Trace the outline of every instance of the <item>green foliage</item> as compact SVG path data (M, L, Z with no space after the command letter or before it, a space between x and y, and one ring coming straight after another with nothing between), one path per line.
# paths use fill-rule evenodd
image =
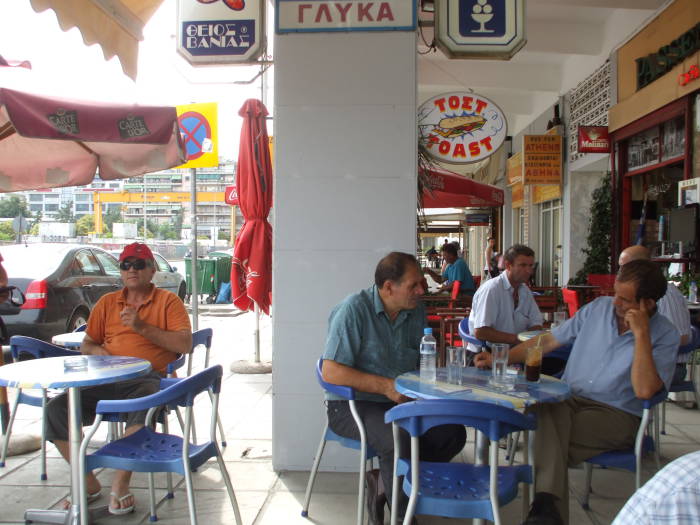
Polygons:
M219 229L218 235L218 239L221 240L226 240L226 241L230 240L230 236L228 232L220 230Z
M15 240L17 236L13 229L12 222L2 222L0 225L0 240L5 241Z
M179 239L179 237L176 232L174 226L166 223L160 225L158 230L159 238L168 240L172 240Z
M17 195L11 195L4 199L0 200L0 217L6 218L15 217L19 215L26 217L31 217L31 212L29 211L25 198Z
M57 218L58 222L71 223L75 221L75 218L72 210L72 206L68 203L65 203L59 210L57 214Z
M94 231L95 226L94 223L94 219L93 215L84 215L77 220L76 225L76 235L81 236L85 236Z
M669 280L675 282L677 287L682 294L687 297L689 293L689 287L691 282L695 281L700 288L700 273L694 273L688 270L682 274L677 274L670 277L669 276Z
M599 186L592 194L593 199L591 205L590 212L589 233L587 239L587 247L581 250L586 257L582 268L569 282L569 284L585 284L587 275L591 273L598 274L611 274L611 252L610 248L612 221L612 206L611 177L609 172L601 181Z
M112 228L114 223L122 223L122 215L120 210L116 209L109 209L105 215L104 214L103 221L104 225L107 232L112 232Z

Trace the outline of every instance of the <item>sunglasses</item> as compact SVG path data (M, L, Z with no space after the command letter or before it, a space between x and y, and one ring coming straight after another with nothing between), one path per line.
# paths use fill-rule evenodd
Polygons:
M121 270L127 271L132 268L136 270L143 270L147 265L145 260L141 259L137 259L134 261L123 261L118 264Z

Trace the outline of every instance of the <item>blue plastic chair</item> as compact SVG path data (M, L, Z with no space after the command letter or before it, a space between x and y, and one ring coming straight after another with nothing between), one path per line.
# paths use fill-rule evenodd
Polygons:
M46 451L46 423L45 416L49 393L47 389L40 389L40 395L34 395L26 393L22 389L18 389L17 395L14 401L6 431L0 459L0 466L4 468L11 434L19 403L41 408L41 469L40 480L47 480ZM81 355L79 351L67 349L41 340L26 336L12 336L10 340L11 351L14 361L19 361L22 354L28 354L36 358L71 356ZM52 391L59 395L63 391Z
M522 414L512 409L485 402L441 399L437 400L422 400L401 404L388 411L385 416L385 421L393 425L395 449L391 524L396 525L398 502L398 476L404 476L403 491L410 496L403 524L408 525L415 514L426 514L454 518L482 518L501 524L499 506L506 504L517 497L518 483L532 483L532 465L506 466L498 467L498 440L511 433L522 430L533 431L537 426L534 414ZM489 465L422 462L419 456L419 437L432 427L446 424L456 424L472 427L481 432L489 439ZM411 460L398 457L400 427L411 435Z
M589 497L591 490L592 470L593 464L606 468L619 468L635 473L635 491L641 487L641 466L643 455L648 452L653 451L654 453L657 471L660 467L659 451L657 444L659 440L659 429L658 418L654 417L657 411L658 404L663 402L667 396L667 391L663 389L649 399L643 401L643 413L633 448L605 452L588 459L584 462L585 482L585 488L582 505L583 509L589 509ZM653 438L650 434L649 428L653 422Z
M461 338L465 343L470 343L476 346L482 351L486 351L487 347L486 341L481 340L471 335L469 328L469 316L461 320L458 326L458 331Z
M356 409L355 402L355 392L353 388L329 383L323 380L322 372L323 358L317 360L315 372L318 382L325 391L335 394L349 401L350 410L357 425L361 439L360 441L340 436L329 428L327 420L321 435L321 439L313 463L306 489L304 502L301 515L308 518L308 510L310 502L311 494L322 455L327 441L334 441L347 448L360 450L360 459L357 514L357 525L363 525L365 505L365 483L367 462L371 462L377 454L367 443L364 425Z
M693 393L695 401L695 407L700 409L700 401L694 381L694 372L695 368L693 365L694 361L693 359L694 353L700 346L700 329L693 325L691 327L690 342L680 347L678 351L678 355L691 354L689 371L689 379L671 385L668 392L689 392ZM665 435L666 411L666 402L661 407L661 433Z
M95 422L88 430L81 444L80 455L81 492L83 496L83 504L86 505L86 490L85 473L103 467L149 473L150 521L157 521L154 487L154 472L177 473L184 476L187 491L190 521L193 525L197 523L192 476L192 472L215 456L231 502L237 525L242 523L232 484L216 440L216 422L223 367L216 365L190 376L174 382L167 379L162 380L168 387L154 394L136 399L98 401ZM146 425L135 433L107 444L95 452L85 456L90 440L103 420L119 419L121 413L148 410ZM196 396L204 391L212 393L212 401L209 442L201 444L191 444L190 439L193 423L193 407ZM153 417L161 405L177 405L185 408L185 425L184 438L152 430Z

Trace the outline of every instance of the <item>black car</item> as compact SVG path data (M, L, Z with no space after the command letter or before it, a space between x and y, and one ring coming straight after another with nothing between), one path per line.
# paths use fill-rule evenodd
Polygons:
M0 314L10 335L25 335L48 341L55 335L73 330L86 322L92 309L99 298L106 293L118 290L123 287L117 262L110 254L98 247L70 244L37 243L0 246L4 266L9 276L9 284L17 287L25 293L26 300L23 306L13 306L10 302L0 303Z

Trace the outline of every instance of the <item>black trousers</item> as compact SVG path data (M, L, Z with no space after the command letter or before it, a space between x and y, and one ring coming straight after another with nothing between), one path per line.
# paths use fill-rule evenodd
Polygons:
M355 401L356 408L365 426L368 445L372 447L378 454L380 470L388 501L391 502L394 447L392 425L384 422L384 413L397 405L391 402L384 403L367 401ZM422 461L441 462L448 462L463 449L466 441L466 429L460 425L443 425L429 430L420 439L420 457ZM360 441L360 436L347 401L328 401L327 408L329 427L339 435ZM410 435L402 429L400 435L400 457L410 457ZM399 515L403 516L408 500L402 489L399 495Z

